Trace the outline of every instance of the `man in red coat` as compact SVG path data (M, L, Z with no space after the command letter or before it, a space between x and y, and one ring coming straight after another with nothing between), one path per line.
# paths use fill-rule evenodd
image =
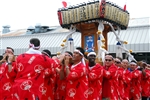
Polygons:
M51 52L47 49L46 49L42 51L42 54L48 57L50 58L48 59L50 59L52 63L51 64L51 68L46 68L44 74L44 78L45 76L44 81L44 85L42 86L46 87L45 90L45 91L42 95L42 100L54 100L54 90L56 78L56 73L55 68L59 65L57 64L56 64L54 60L51 59Z
M72 64L72 60L73 54L69 51L65 51L65 53L61 55L64 55L64 59L63 57L64 61L63 59L62 62L61 62L57 72L56 88L56 93L55 91L56 95L55 93L56 97L55 95L55 100L65 100L66 96L66 87L67 83L66 76L66 69L64 63L65 57L66 57L70 58L69 62L69 66L70 68Z
M13 86L13 90L14 100L41 100L42 96L42 94L44 94L47 89L44 85L44 75L45 69L50 68L52 68L51 63L52 65L52 63L51 59L46 56L42 55L40 51L39 52L40 44L40 40L36 38L31 38L30 41L29 47L30 47L28 51L18 56L16 60L17 64L16 68L10 73L10 76L15 76L14 84Z
M75 51L74 49L73 55L73 59L72 57L73 62L73 66L72 64L71 68L69 68L69 57L65 57L65 62L66 72L67 80L66 95L66 99L64 100L87 100L88 98L88 81L87 74L86 70L87 72L86 66L83 66L85 65L81 62L85 59L83 59L84 55L84 50L80 47L78 47L78 49L77 47Z
M114 60L114 64L118 67L117 73L118 77L118 91L117 89L118 93L118 96L120 100L124 100L125 96L124 95L125 91L124 93L123 79L123 72L122 63L122 59L120 57L116 57Z
M107 55L105 56L104 69L105 69L104 72L104 76L102 86L102 97L103 99L112 100L118 100L118 79L117 70L117 66L114 65L114 60L112 56L111 55Z
M15 66L15 63L13 58L13 62L11 63L10 63L8 59L9 55L13 55L14 58L14 52L14 51L11 47L7 47L4 54L3 58L0 62L0 100L11 100L12 98L12 92L13 78L9 77L8 72L9 68L8 68L10 64L11 64L13 65L11 66Z
M123 59L122 61L123 75L123 84L124 88L123 86L125 92L124 93L124 99L122 100L129 100L130 88L130 84L132 77L130 71L128 69L129 63L127 59Z
M96 57L96 53L94 52L90 52L89 54L88 52L87 58L88 56L88 61L89 61L87 65L88 73L89 88L88 92L89 96L88 94L88 100L102 100L102 87L103 73L103 67L99 64L95 62Z
M149 98L150 94L150 69L148 68L148 64L147 64L144 62L142 62L142 65L144 69L142 70L145 70L145 75L142 75L142 79L141 83L142 89L142 100L147 100Z
M137 62L132 61L131 63L130 61L130 66L132 78L131 80L130 95L130 99L133 100L140 100L141 96L142 89L141 86L141 79L142 73L139 69L138 71L138 67L136 63Z

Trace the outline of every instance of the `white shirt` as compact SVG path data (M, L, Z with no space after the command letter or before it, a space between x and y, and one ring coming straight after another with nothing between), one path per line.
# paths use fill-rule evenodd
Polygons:
M33 49L34 48L30 48L26 53L31 54L42 54L41 51Z

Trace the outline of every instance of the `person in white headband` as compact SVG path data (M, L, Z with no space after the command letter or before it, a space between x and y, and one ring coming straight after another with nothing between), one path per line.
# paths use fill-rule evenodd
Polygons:
M134 62L130 62L130 65L138 65Z
M80 61L84 64L82 65L87 65L85 64L84 53L77 49L75 50L74 51L74 52L78 52L82 57L82 61Z
M94 52L89 52L87 56L88 61L87 64L88 74L87 72L88 76L88 79L89 83L88 87L91 89L92 87L93 91L93 92L88 95L88 100L97 100L98 97L99 99L102 100L102 93L96 92L98 91L102 91L102 84L96 84L98 83L102 83L103 77L103 67L98 63L96 63L96 53Z
M40 40L37 38L32 38L31 40L30 38L29 49L26 53L31 54L42 54L40 50L39 52L40 46Z
M53 82L49 82L49 81L50 78L52 81L55 76L55 69L57 64L51 58L47 56L43 56L43 55L39 49L40 47L40 40L37 38L31 38L30 40L29 49L28 51L17 56L15 65L18 66L13 68L12 69L9 76L11 78L9 79L14 79L13 82L14 82L12 87L14 92L12 93L8 93L14 95L13 98L14 99L25 100L23 99L32 100L47 100L50 98L53 100L54 100L53 93ZM42 90L42 88L40 91L41 86L46 88L46 90L43 95ZM43 52L47 55L50 55L46 52ZM8 64L10 66L11 64L12 63ZM47 82L48 82L50 83L48 85ZM8 99L11 100L13 99ZM21 78L20 76L21 74ZM7 98L6 96L5 98ZM15 80L17 81L14 81ZM37 92L38 91L40 92ZM14 93L16 94L13 94ZM34 95L35 94L37 95ZM11 98L11 95L10 96Z
M68 65L69 65L69 56L66 56L65 63L66 71L67 85L66 94L68 94L65 99L68 100L87 100L88 98L88 92L86 92L88 89L87 73L87 72L85 64L84 66L85 62L83 62L84 60L84 49L80 47L78 47L78 49L77 47L75 51L74 49L72 60L73 60L73 64L70 68ZM73 91L71 90L74 89Z
M11 84L12 84L15 82L11 80L13 79L9 77L9 71L10 73L16 64L15 60L14 49L10 47L7 47L5 51L5 53L3 53L3 57L0 61L0 89L1 87L0 94L0 100L3 100L7 98L7 100L12 100L12 89L13 89Z
M32 38L31 40L30 38L30 42L29 47L37 50L40 48L40 40L36 38Z
M138 67L136 62L132 61L130 63L130 70L133 71Z
M47 49L46 49L42 51L42 55L43 54L51 58L51 52Z
M130 69L131 73L130 73L132 77L132 79L130 83L130 87L132 87L131 91L128 93L132 95L130 95L131 100L140 100L141 98L141 83L142 79L141 76L142 78L144 74L144 70L140 70L140 68L139 70L140 66L138 66L138 62L132 61L130 63Z
M96 57L96 53L95 52L91 52L89 53L88 53L87 57L89 57L91 55L95 55Z

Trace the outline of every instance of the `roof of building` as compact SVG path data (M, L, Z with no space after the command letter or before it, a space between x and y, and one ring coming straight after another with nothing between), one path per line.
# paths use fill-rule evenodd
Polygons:
M126 30L123 30L121 31L119 37L120 35L121 40L127 41L128 43L129 44L125 44L125 46L128 50L131 49L134 51L132 52L149 52L150 50L150 26L143 26L139 27L130 27ZM109 47L108 51L113 52L115 52L116 48L114 45L117 43L114 33L110 32L107 34L109 34L108 37L108 42L109 46L108 49Z
M54 53L59 52L60 48L60 46L63 42L63 41L69 33L63 32L65 33L58 33L52 34L46 33L40 34L24 35L20 36L6 37L1 38L0 43L1 41L1 45L0 45L2 54L4 50L4 48L5 50L7 46L9 46L13 48L14 48L15 52L16 55L22 53L26 51L29 45L29 40L32 38L39 38L41 42L41 49L48 49L53 53L51 54L56 54ZM73 44L76 46L81 46L78 44L81 44L81 36L80 34L82 33L75 32L77 33L73 34L73 37L74 41L77 41Z
M65 29L63 29L59 26L58 25L57 29L46 33L33 34L29 35L24 35L26 31L27 30L18 30L15 32L10 32L6 34L3 34L1 39L0 40L0 54L2 54L8 45L15 49L15 54L17 55L26 51L29 44L29 40L34 37L39 38L41 41L41 50L44 49L49 49L52 53L53 54L60 51L61 46L60 46L63 41L69 33L69 30ZM129 41L127 42L129 43L124 46L128 49L132 49L134 53L135 52L149 52L150 50L150 22L149 24L150 18L140 18L138 19L131 19L129 23L129 28L128 26L127 30L121 30L120 34L120 38L123 40ZM116 46L115 46L117 42L115 36L112 32L109 32L108 35L108 51L112 53L115 53L116 49ZM81 46L81 33L77 32L73 34L74 44L75 47L80 46Z
M129 24L128 26L131 27L136 27L145 26L149 26L150 24L150 17L145 17L143 18L134 18L130 19Z

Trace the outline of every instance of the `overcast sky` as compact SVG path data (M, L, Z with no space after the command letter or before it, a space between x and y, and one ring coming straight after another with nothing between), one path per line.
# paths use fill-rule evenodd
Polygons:
M58 19L57 16L57 12L58 8L61 8L62 6L61 0L0 0L0 31L2 30L2 26L5 25L9 25L11 26L10 30L19 29L27 28L30 26L34 26L38 23L40 23L42 25L52 26L59 25ZM128 10L130 14L130 18L137 18L146 17L150 17L150 0L108 0L115 3L122 7L124 6L125 2L127 2L127 10ZM84 2L86 2L89 0L65 0L68 1L72 5Z

